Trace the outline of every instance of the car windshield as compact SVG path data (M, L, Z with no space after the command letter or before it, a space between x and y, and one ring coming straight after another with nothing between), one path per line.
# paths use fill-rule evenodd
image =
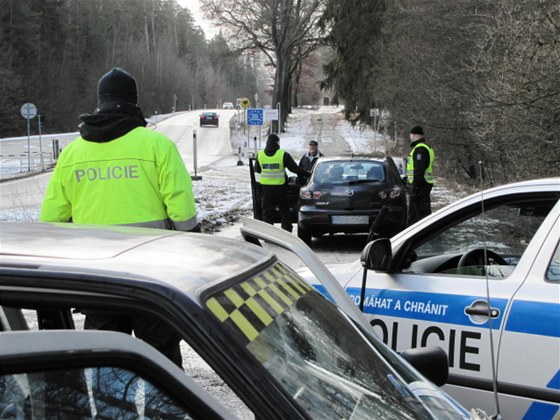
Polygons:
M336 161L320 162L314 172L313 177L313 181L317 183L344 183L352 181L384 181L386 176L383 162L367 161Z
M427 414L407 387L351 322L330 302L307 284L294 272L281 263L276 263L271 269L249 280L213 294L206 301L206 305L231 332L243 341L249 351L281 385L307 412L313 418L425 418Z

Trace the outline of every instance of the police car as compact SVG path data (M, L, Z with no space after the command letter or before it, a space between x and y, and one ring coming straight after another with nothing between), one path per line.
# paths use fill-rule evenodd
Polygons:
M398 352L411 347L440 346L448 353L451 374L445 389L466 407L480 406L488 413L500 412L504 419L558 419L560 411L560 177L511 184L480 192L458 201L436 212L388 240L382 239L369 243L364 250L361 261L328 267L386 344ZM312 282L316 280L308 273L301 273ZM317 289L328 294L320 284Z
M0 224L0 365L0 407L7 416L37 418L61 416L96 418L233 418L215 401L224 399L220 394L209 397L186 380L176 366L154 354L155 349L133 345L139 340L119 333L83 331L79 326L81 311L104 310L132 316L150 315L176 331L249 409L248 417L273 419L300 418L470 418L469 413L405 361L418 362L432 379L440 383L447 375L446 357L443 352L407 352L405 360L383 344L337 282L303 242L286 232L257 221L246 221L242 241L200 234L127 227L99 227L44 223ZM251 244L267 241L297 252L308 259L310 269L326 281L322 284L337 303L333 305L267 249Z

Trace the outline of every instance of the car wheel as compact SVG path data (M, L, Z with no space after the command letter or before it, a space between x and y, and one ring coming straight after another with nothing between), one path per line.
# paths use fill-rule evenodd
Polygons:
M312 238L311 231L300 224L298 224L298 228L297 235L300 239L308 245L310 245L312 241Z

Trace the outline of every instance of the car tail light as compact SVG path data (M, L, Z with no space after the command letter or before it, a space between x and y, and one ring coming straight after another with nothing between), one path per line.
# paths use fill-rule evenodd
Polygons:
M301 188L299 194L301 199L319 199L323 196L322 195L320 191L311 191L308 189Z
M394 199L400 196L402 192L400 188L396 188L389 190L385 190L378 193L379 198L384 199L388 198L393 199Z
M301 199L309 199L313 196L312 195L311 191L301 188L303 189L300 189L299 195Z

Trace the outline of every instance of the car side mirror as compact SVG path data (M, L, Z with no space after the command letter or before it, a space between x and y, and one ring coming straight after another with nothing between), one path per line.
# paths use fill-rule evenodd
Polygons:
M428 347L409 349L399 354L423 375L437 386L441 386L445 385L448 379L449 369L448 357L444 350L439 347L433 346L435 347Z
M364 248L361 254L360 260L363 267L368 270L373 270L386 272L389 271L392 260L392 249L390 240L385 238L380 238L368 243Z

